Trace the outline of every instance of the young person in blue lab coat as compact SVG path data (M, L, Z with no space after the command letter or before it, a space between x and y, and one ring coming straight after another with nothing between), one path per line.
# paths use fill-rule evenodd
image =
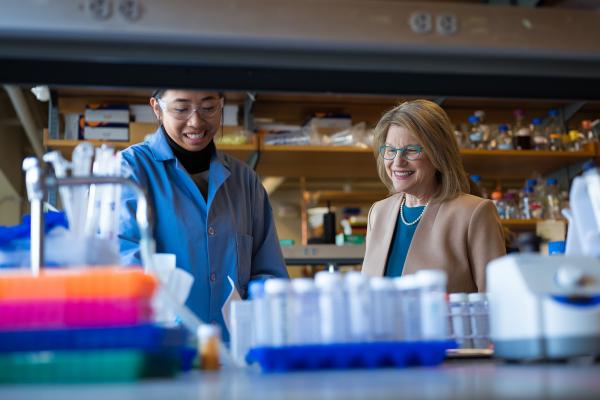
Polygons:
M244 163L216 149L213 139L221 128L224 99L222 93L214 92L167 89L156 91L150 99L150 104L161 125L154 134L141 143L133 145L122 152L122 160L132 171L131 178L146 190L152 209L157 253L175 253L177 266L191 273L195 280L186 304L205 322L219 323L224 328L222 308L231 291L228 276L232 279L240 296L245 297L249 280L258 278L288 277L276 231L268 195L254 171ZM136 201L132 193L124 192L119 236L121 256L125 264L140 264L139 231L135 221Z

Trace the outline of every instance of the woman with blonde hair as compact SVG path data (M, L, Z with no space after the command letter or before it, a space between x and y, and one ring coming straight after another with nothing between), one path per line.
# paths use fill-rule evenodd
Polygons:
M369 276L396 276L413 273L420 269L437 268L445 270L448 276L448 292L470 292L485 291L485 267L489 261L506 253L501 224L494 205L491 201L470 195L468 179L464 170L450 120L442 108L428 100L415 100L405 102L385 113L375 128L374 137L374 146L379 176L392 195L374 204L369 211L366 250L362 271Z

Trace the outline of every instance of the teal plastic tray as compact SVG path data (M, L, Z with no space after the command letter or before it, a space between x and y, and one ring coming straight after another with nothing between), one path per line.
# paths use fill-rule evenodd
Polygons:
M150 377L170 377L175 375L181 366L181 354L174 351L154 353L149 353L133 350L104 350L102 351L56 351L3 353L0 357L0 383L66 383L89 382L128 382Z

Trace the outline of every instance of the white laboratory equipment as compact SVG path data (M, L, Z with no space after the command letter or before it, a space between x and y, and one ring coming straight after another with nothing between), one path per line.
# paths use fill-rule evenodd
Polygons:
M488 264L486 275L490 310L490 334L495 347L495 355L502 358L516 360L562 359L581 356L600 356L600 242L600 179L597 169L593 169L574 179L571 191L571 205L570 220L566 256L544 256L532 253L510 255L494 260Z
M487 285L489 292L490 318L490 335L495 347L495 355L502 358L518 360L539 359L558 359L590 355L600 355L600 260L591 257L563 256L542 256L534 254L508 255L490 262L487 271Z
M591 168L583 173L582 176L575 178L572 183L570 195L570 200L571 210L563 210L563 213L567 218L569 222L569 228L567 233L566 250L566 255L584 255L596 257L600 257L600 172L599 168Z

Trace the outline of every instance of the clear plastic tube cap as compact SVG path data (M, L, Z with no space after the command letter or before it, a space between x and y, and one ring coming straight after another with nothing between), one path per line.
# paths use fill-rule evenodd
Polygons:
M291 284L292 290L296 293L307 293L316 292L317 290L315 283L312 279L306 278L299 278L291 280Z
M465 293L453 293L449 294L449 301L452 302L467 302L468 300L468 295Z
M219 326L214 324L201 324L197 329L197 337L200 342L203 342L211 338L215 338L220 339L221 337L221 330Z
M273 278L266 280L264 288L265 294L278 294L287 293L289 289L290 284L289 280L280 278Z
M315 276L315 282L316 286L320 289L331 288L339 286L341 289L342 279L339 273L333 273L326 271L319 271Z
M345 274L345 281L347 288L354 289L367 284L368 282L368 278L357 271L352 271Z
M485 293L469 293L468 296L468 301L471 302L479 302L487 300L487 297Z
M407 290L414 289L418 287L418 283L414 274L409 274L411 275L405 275L393 279L393 282L396 288L400 290Z
M392 280L388 278L380 277L372 277L370 280L370 286L372 290L385 290L394 289L394 284Z
M447 275L445 271L437 269L418 270L415 276L420 286L446 286L447 282Z
M254 280L249 283L248 287L248 291L250 299L256 299L264 297L264 290L265 284L264 280Z

